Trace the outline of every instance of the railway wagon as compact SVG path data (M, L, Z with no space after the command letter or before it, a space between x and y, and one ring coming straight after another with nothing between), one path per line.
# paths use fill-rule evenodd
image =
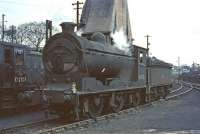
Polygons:
M4 111L23 108L27 106L33 106L37 104L42 100L40 91L36 92L35 90L39 89L40 85L44 84L43 83L42 81L43 69L42 58L41 53L37 52L33 49L27 46L5 42L0 42L0 111Z

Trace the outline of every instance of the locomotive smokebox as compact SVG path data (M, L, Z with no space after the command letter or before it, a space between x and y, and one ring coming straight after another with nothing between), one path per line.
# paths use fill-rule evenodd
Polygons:
M59 25L62 27L62 32L65 33L73 33L74 31L74 27L75 29L76 24L72 22L64 22Z

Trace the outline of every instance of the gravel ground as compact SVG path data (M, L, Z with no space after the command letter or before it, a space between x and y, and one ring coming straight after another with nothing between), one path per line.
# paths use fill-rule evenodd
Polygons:
M0 129L2 129L12 127L19 125L30 123L35 122L37 122L45 119L44 112L45 111L41 111L39 112L35 112L23 114L18 115L17 113L17 115L13 115L9 117L1 117L0 120ZM55 116L51 116L48 118L52 119L50 118L55 118Z
M94 124L90 125L85 128L84 127L73 130L66 131L66 134L146 134L152 134L157 133L164 134L168 133L173 134L189 134L187 133L196 134L200 134L200 92L194 90L188 94L180 97L174 100L165 101L157 102L153 103L152 106L144 108L140 110L133 113L125 114L117 118L101 121Z

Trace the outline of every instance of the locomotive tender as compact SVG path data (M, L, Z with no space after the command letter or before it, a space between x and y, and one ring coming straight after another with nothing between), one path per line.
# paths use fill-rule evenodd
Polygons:
M131 34L130 27L127 4L126 0L87 0L84 7L79 28L84 32L79 37L74 31L75 23L66 22L61 24L62 32L54 35L47 41L43 51L43 61L45 70L47 86L45 92L45 97L48 101L48 107L49 111L61 115L69 115L74 112L75 117L79 119L79 116L88 114L93 117L102 113L105 109L117 112L126 107L132 107L146 102L149 94L151 100L166 96L167 90L171 85L172 81L171 76L171 65L153 58L147 67L147 50L131 44ZM120 30L122 26L130 46L130 53L125 52L117 47L111 35L114 31ZM146 73L150 74L147 83ZM96 10L96 6L98 6L98 11Z
M39 86L43 84L42 82L43 68L42 58L41 53L37 52L31 48L27 46L5 42L0 42L0 109L1 111L15 109L20 109L27 106L33 106L39 104L42 99L41 96L40 92L36 92L33 90L39 89Z

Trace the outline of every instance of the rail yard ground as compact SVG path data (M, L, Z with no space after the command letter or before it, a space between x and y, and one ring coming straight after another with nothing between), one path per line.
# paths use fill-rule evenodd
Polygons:
M33 112L24 114L14 115L3 117L0 118L0 129L10 128L11 127L18 126L24 124L35 122L40 122L41 120L45 120L44 111L40 111L36 112ZM50 119L56 118L56 116L50 116Z
M147 105L141 106L136 108L130 112L122 112L116 116L109 118L101 120L94 121L94 120L86 125L83 125L68 129L60 132L52 131L52 134L62 133L63 134L124 134L153 134L155 133L164 134L168 133L173 134L189 134L187 133L196 134L200 134L200 102L199 104L200 98L200 91L193 89L194 90L183 95L173 99L165 100L162 99ZM42 111L40 112L36 112L19 115L9 117L5 117L0 119L0 129L10 128L21 125L33 122L37 122L44 119L44 112ZM9 132L16 133L30 133L41 132L38 130L44 130L56 127L57 126L62 126L62 123L52 121L48 123L42 124L43 123L30 127L31 128L26 127L22 127L18 128L20 130L14 131ZM189 84L183 86L177 85L174 86L171 91L172 92L178 89L177 94L184 92L191 89ZM56 120L56 116L50 116L51 119L55 118ZM6 131L0 131L0 133Z
M101 121L94 124L90 125L86 128L82 127L74 130L66 131L66 134L94 134L92 133L99 134L144 134L142 133L150 134L159 133L164 134L168 133L173 134L200 134L200 92L193 90L193 91L185 95L172 100L166 101L161 101L153 103L152 102L152 106L141 109L133 113L121 115L119 118L113 118L115 119Z

